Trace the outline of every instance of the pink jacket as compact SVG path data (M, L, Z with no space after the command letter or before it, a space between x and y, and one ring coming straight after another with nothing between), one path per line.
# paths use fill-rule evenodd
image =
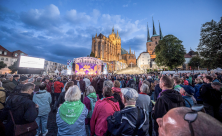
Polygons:
M119 104L118 102L114 102L111 100L109 99L114 99L114 97L112 96L110 97L105 98L101 100L99 100L97 101L93 112L92 117L90 121L91 136L97 135L98 136L103 136L106 132L108 128L107 121L106 122L107 117L113 115L115 111L120 111Z

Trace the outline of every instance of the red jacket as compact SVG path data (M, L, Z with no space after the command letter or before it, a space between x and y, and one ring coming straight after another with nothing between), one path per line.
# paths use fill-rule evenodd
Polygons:
M50 80L48 83L45 82L47 90L47 91L51 93L51 88L53 84Z
M184 85L189 85L189 82L186 80L184 80Z
M64 84L58 81L57 80L54 84L54 93L61 93L61 91L64 86Z
M107 117L113 115L115 111L120 111L119 104L118 102L112 102L114 101L108 99L113 98L115 98L112 96L110 97L105 98L101 100L99 100L97 101L93 112L92 117L90 121L91 136L94 136L94 134L98 136L103 136L106 132L108 128L107 121L106 122Z

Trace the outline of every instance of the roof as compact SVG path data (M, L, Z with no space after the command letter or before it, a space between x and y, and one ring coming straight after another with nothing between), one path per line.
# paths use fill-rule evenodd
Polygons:
M137 59L139 59L139 58L143 53L147 53L150 54L147 52L144 52L140 53L140 54Z
M19 57L21 53L24 53L24 55L28 55L20 50L18 50L11 52L3 47L3 46L0 45L0 51L2 51L2 55L1 53L0 56L9 57L19 58L18 57ZM4 55L4 52L7 51L7 55ZM15 56L15 52L16 53L19 55L17 57Z
M158 36L160 35L155 34L153 35L151 36L153 37Z
M121 55L125 54L129 54L128 53L125 49L121 48Z
M185 53L184 58L192 58L192 56L188 54L186 54Z

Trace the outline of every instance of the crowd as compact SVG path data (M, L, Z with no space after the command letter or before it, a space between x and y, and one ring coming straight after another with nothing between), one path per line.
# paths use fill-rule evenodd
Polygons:
M47 126L49 114L51 110L56 113L56 123L58 127L58 136L146 136L213 136L222 136L222 74L218 73L190 73L168 74L161 74L155 73L153 74L129 75L74 75L68 76L56 75L52 76L46 75L37 76L27 75L5 75L0 78L0 135L13 136L13 135L38 136L41 134L44 136L48 134Z

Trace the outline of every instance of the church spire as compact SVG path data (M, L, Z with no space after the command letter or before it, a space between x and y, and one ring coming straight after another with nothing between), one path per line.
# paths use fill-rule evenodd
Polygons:
M113 34L114 32L114 27L113 25L112 32Z
M164 39L163 38L162 31L161 32L160 21L159 23L159 28L160 40Z
M97 31L95 36L96 38L97 36Z
M150 39L150 35L149 32L148 21L147 24L147 41L151 40Z
M117 29L117 38L119 38L119 34Z
M153 18L152 16L153 24L153 35L157 35L156 32L154 22Z
M131 54L131 48L130 46L129 54Z

